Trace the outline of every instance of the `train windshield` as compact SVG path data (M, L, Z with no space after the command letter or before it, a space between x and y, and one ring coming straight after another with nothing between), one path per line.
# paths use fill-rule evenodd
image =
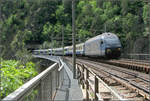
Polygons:
M111 45L120 45L120 42L118 38L116 37L112 38L106 38L105 40L106 44Z

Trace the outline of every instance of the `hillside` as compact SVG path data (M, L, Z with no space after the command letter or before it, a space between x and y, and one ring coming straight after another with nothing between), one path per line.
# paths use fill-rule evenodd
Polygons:
M27 53L26 46L30 46L31 43L37 44L41 44L41 48L61 47L62 33L62 24L64 27L64 33L65 45L72 45L72 39L71 35L72 31L72 18L71 1L67 0L34 0L30 1L26 0L1 0L0 2L1 10L0 15L1 13L0 20L0 28L1 32L0 34L0 38L1 52L1 57L6 58L15 58L21 53ZM122 0L111 1L107 0L108 1L98 0L77 0L75 9L76 13L76 27L77 27L76 31L77 43L82 42L92 37L100 34L106 31L116 33L119 37L121 41L123 48L128 50L128 47L132 47L134 45L137 50L137 46L135 46L133 42L137 40L142 37L148 36L149 30L148 24L149 14L149 7L148 2L144 1L140 1ZM141 50L138 52L142 52L145 50Z

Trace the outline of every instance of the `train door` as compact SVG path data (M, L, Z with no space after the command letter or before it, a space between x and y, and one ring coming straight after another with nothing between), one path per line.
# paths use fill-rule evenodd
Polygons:
M104 56L105 54L105 47L104 40L102 38L100 41L100 56Z

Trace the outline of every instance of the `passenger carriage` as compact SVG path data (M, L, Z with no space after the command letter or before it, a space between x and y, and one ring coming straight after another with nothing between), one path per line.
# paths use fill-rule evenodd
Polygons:
M73 46L69 46L68 49L68 55L72 55L73 51Z
M80 43L82 44L77 44L76 47L76 55L80 55L80 56L84 55L84 43Z
M54 55L56 55L61 56L63 53L63 48L55 48L57 49L53 49L54 53Z
M67 47L64 47L64 55L68 56L69 54L68 55L69 51L69 46L65 46Z

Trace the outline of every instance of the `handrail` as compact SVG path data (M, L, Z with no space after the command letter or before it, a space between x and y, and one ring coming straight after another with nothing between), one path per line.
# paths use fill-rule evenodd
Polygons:
M126 55L138 55L141 56L139 55L146 56L150 56L150 54L144 53L131 53Z
M63 63L58 70L59 71L61 71L63 69L64 65Z
M87 96L88 94L87 95L89 88L90 85L91 87L91 84L89 80L89 73L95 77L94 83L95 81L94 85L94 89L92 87L93 92L94 91L95 95L95 99L96 101L99 100L103 101L102 97L99 95L98 94L99 91L98 90L99 83L98 82L101 82L111 93L111 94L115 96L118 100L123 101L128 100L123 98L118 94L110 87L102 80L101 79L97 74L90 70L87 66L83 64L83 65L79 63L77 63L78 66L76 67L79 68L81 67L77 67L80 65L82 67L83 71L80 70L81 69L76 69L80 71L81 74L79 74L84 76L81 76L83 81L84 82L85 79L85 83L82 84L86 84L84 85L86 88L86 98L88 101L89 97ZM96 81L97 78L97 82ZM81 80L80 82L82 82Z
M98 77L98 79L104 86L105 84L105 87L111 91L118 99L122 101L126 100L128 100L123 98L118 94L111 88L103 81Z

